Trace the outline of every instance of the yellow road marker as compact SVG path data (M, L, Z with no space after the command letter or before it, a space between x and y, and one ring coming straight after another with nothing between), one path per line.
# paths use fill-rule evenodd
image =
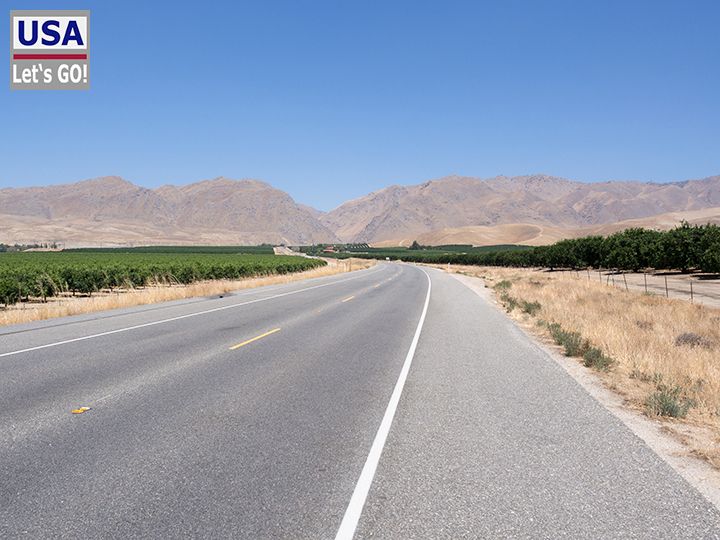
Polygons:
M348 297L341 301L343 303L347 302L355 298L354 294L353 296Z
M378 288L381 284L379 283L373 286L375 287L372 288Z
M84 407L80 407L71 411L72 414L81 414L86 412L90 410L92 408L83 406Z
M276 328L255 337L233 346L228 349L230 350L235 350L256 341L270 335L275 333L281 330L280 328Z

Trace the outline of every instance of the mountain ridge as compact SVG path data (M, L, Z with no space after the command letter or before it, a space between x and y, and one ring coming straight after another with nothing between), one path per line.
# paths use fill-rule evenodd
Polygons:
M536 236L541 240L598 229L602 226L651 218L656 215L665 227L669 217L720 207L720 176L664 183L629 181L581 182L544 174L510 177L500 175L484 179L454 174L412 185L392 185L345 202L327 213L299 203L288 194L261 180L218 177L183 185L168 184L155 188L144 188L118 176L97 177L73 183L16 188L0 188L0 242L63 241L75 245L142 243L276 243L295 244L343 242L390 243L416 237L425 240L436 238L476 239L491 238L516 237L519 231L532 235L538 226L548 234Z
M122 232L110 230L114 228L126 229L132 242L154 241L161 238L171 242L192 242L196 230L196 242L271 243L312 243L337 240L334 234L323 226L310 212L299 205L286 193L276 189L264 182L249 179L233 180L221 177L181 186L166 185L153 189L138 186L119 177L111 176L45 187L13 188L0 188L0 235L12 228L12 216L23 223L15 223L16 234L26 241L33 235L33 227L52 237L44 240L63 240L54 236L69 236L74 243L122 243ZM89 228L91 223L102 224L97 230L100 238L93 238ZM53 225L58 229L58 234L52 234Z
M585 183L547 175L528 175L515 177L498 176L487 179L457 176L444 177L412 186L391 186L345 203L321 217L321 221L335 232L342 240L354 242L381 242L448 228L501 225L515 223L531 223L570 227L578 227L610 223L672 212L696 210L720 206L720 176L669 183L635 182L630 181Z

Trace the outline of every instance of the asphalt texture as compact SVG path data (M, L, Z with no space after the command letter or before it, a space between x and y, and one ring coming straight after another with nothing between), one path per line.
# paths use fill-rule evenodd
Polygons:
M421 268L383 263L373 269L229 295L141 307L4 328L0 332L0 532L1 538L334 538L390 398L422 312L429 281ZM640 440L596 402L495 308L450 276L429 269L433 287L427 316L405 387L355 536L359 538L559 538L720 538L720 514ZM83 405L91 409L81 415L70 412Z

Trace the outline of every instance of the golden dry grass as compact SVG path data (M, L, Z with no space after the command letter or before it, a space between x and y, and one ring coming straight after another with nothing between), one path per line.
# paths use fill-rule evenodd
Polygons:
M269 285L287 283L367 268L374 265L375 261L359 259L338 260L334 259L324 259L329 263L325 266L293 274L263 276L241 280L218 280L198 282L187 285L161 285L110 293L102 293L89 297L63 298L53 299L47 303L31 303L17 305L0 312L0 326L114 309L162 302L174 300L223 294L233 291Z
M534 318L517 309L513 310L513 316L533 325L536 332L546 332L536 322L559 323L564 329L578 333L616 361L609 372L600 374L607 386L623 395L631 406L644 411L647 398L661 384L682 389L682 395L694 403L683 425L693 424L699 428L689 435L686 429L682 436L695 452L720 467L720 346L720 310L683 301L625 291L593 281L554 273L515 269L456 267L454 271L484 277L489 288L504 280L512 282L508 292L517 301L537 302L542 306ZM676 345L677 336L690 331L707 340L706 346Z

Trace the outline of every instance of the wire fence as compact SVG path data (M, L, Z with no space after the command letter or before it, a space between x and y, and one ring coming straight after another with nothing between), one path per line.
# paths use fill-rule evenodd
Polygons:
M596 281L608 286L612 286L627 290L662 296L669 298L680 299L713 307L720 307L720 280L719 276L691 274L639 272L635 273L623 272L612 270L601 269L597 270L559 270L563 275L590 281Z

